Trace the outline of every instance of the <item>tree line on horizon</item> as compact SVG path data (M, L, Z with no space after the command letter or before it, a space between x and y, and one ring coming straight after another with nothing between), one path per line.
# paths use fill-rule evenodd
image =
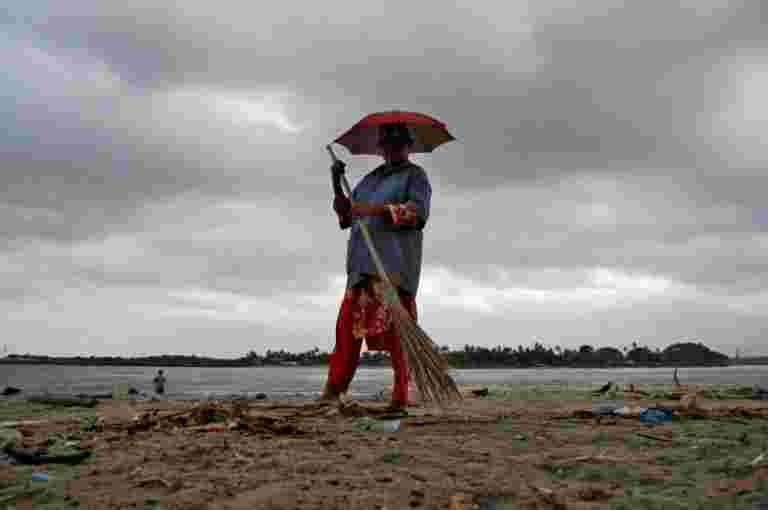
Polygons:
M452 368L520 368L541 366L564 367L658 366L672 365L679 366L705 365L710 366L722 366L731 363L729 357L700 343L684 342L673 343L664 349L654 349L636 342L621 349L609 346L596 348L585 344L576 349L546 346L537 341L533 345L514 348L501 345L493 347L466 345L461 350L452 350L447 346L438 347L441 353ZM231 359L214 358L189 355L163 355L140 357L110 357L94 356L58 357L29 355L9 355L0 360L7 363L38 363L89 365L187 366L311 366L328 364L331 354L316 348L295 354L285 350L267 350L263 356L252 350L242 357ZM361 354L361 365L388 365L388 354L377 351L366 351Z

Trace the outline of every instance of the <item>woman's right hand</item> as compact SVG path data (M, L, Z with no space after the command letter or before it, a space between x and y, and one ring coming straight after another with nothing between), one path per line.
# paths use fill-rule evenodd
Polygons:
M345 163L337 159L331 166L332 181L332 185L334 192L335 196L344 196L343 189L341 185L341 179L345 171Z
M334 179L340 179L343 174L345 173L345 169L346 165L343 161L337 160L331 166L331 172Z

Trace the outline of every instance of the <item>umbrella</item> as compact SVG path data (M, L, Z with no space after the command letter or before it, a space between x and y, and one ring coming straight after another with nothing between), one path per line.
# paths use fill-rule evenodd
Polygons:
M406 125L411 132L414 139L410 152L417 153L429 153L439 146L455 139L448 131L444 123L428 115L420 113L405 111L389 111L374 113L366 116L333 142L345 146L352 155L379 155L378 139L379 127L386 124L394 124L398 123Z

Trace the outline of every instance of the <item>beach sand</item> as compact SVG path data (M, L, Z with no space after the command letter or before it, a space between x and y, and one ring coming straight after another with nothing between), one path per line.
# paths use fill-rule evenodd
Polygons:
M2 419L45 421L18 426L25 446L41 446L53 435L66 435L94 451L90 459L76 467L0 465L0 508L189 509L430 509L513 508L517 509L690 508L699 500L723 504L712 508L751 508L751 498L768 494L768 462L749 464L768 448L768 401L696 398L694 414L657 426L644 425L638 417L589 416L594 404L589 388L493 388L486 398L472 395L473 388L462 388L466 398L457 408L442 412L415 405L394 434L365 429L382 412L385 402L358 402L341 408L293 401L226 402L138 401L101 401L95 409L18 407L14 417L7 401ZM623 392L609 396L628 405L682 407L681 400L658 400ZM51 481L27 483L32 470L48 472Z

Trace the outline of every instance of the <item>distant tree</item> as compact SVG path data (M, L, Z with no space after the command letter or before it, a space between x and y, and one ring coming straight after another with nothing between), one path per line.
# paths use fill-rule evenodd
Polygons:
M618 349L614 347L603 347L594 352L593 357L594 359L602 364L607 365L616 364L621 363L624 359L622 352Z
M662 352L662 358L665 363L685 365L688 364L726 364L728 361L728 357L721 353L712 350L701 343L685 342L671 344Z

